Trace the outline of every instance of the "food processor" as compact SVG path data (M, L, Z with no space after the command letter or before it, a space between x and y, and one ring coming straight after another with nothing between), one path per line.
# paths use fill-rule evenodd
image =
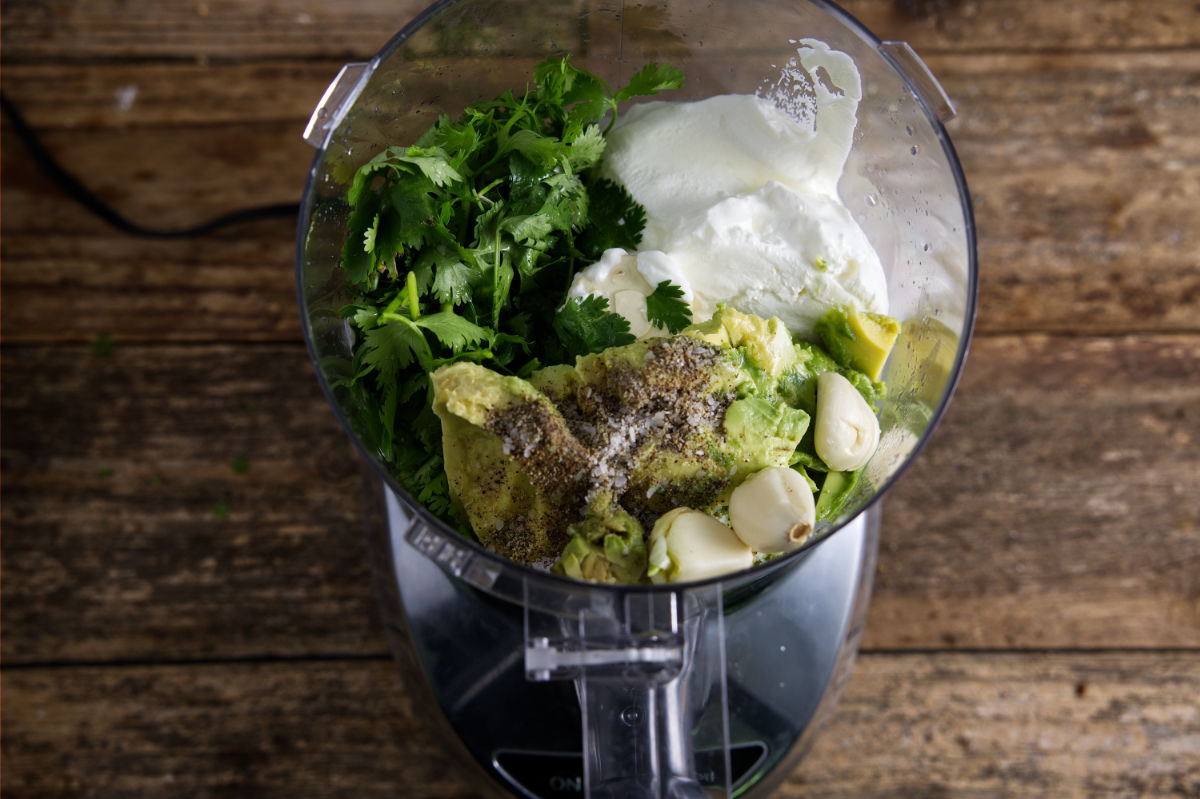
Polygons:
M963 364L975 311L976 263L973 222L965 180L943 125L954 109L931 74L906 43L882 41L829 2L684 2L656 3L453 0L433 5L402 29L370 62L346 65L322 98L304 135L317 150L301 207L297 243L298 294L306 340L323 390L371 470L366 516L376 584L392 646L414 689L426 692L434 724L478 774L480 792L522 797L694 797L760 795L790 775L837 701L857 649L868 603L881 519L878 500L917 454L945 408ZM348 212L343 196L357 167L388 145L411 143L443 113L455 118L467 104L524 86L538 61L563 55L617 87L648 61L666 61L683 70L687 85L669 99L688 100L729 93L756 93L803 117L819 90L838 91L822 68L808 70L796 56L804 41L815 39L851 57L862 81L857 124L838 192L880 256L888 279L889 314L901 321L901 332L887 366L879 445L836 519L821 524L803 548L734 574L697 583L629 586L582 583L500 558L446 526L399 485L359 434L354 399L334 387L350 368L353 334L339 312L349 297L339 265Z

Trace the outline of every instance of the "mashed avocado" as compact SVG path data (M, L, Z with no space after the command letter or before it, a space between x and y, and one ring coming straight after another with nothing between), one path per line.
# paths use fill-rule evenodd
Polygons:
M432 374L433 409L442 422L444 458L451 495L483 545L506 557L529 564L551 564L559 573L599 582L638 582L646 580L646 533L659 517L676 508L689 507L720 517L727 512L728 495L748 476L766 467L787 467L801 461L820 463L804 444L813 408L810 385L819 373L838 365L811 344L795 343L779 319L766 320L722 307L712 319L672 337L645 339L534 372L528 380L503 375L468 361L441 367Z

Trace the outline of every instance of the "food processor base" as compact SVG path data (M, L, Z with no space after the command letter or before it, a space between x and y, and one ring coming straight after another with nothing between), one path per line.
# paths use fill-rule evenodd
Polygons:
M528 681L523 607L495 598L446 573L408 541L412 519L395 494L383 488L387 520L370 536L376 578L389 634L401 665L408 667L410 683L425 681L449 731L483 770L496 793L543 799L584 795L580 700L572 681ZM878 504L853 520L760 588L728 596L724 606L725 700L728 711L717 723L725 728L726 747L697 749L697 780L721 792L729 784L733 797L764 792L787 776L810 746L819 727L827 719L850 672L865 618L878 543Z

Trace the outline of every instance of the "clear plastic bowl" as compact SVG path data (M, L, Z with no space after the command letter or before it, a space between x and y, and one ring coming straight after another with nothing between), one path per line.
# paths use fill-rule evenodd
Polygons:
M406 26L367 64L349 65L324 99L305 136L318 147L301 205L296 262L298 293L303 329L320 383L342 425L411 518L408 541L454 579L525 609L530 642L539 623L528 622L530 612L545 614L549 625L590 614L604 623L558 636L566 647L618 650L663 630L658 614L665 606L679 640L707 635L714 613L766 587L882 496L920 451L948 403L966 355L976 304L976 253L974 225L965 179L943 123L954 112L933 79L906 44L881 41L832 3L747 1L616 4L538 1L464 0L437 4ZM698 99L718 94L767 92L782 81L822 80L788 70L799 40L813 37L852 57L863 80L857 128L838 191L881 257L887 278L891 315L902 321L902 331L884 376L888 391L881 417L881 442L838 519L824 525L802 549L736 575L684 586L594 586L510 562L465 539L419 505L358 436L358 412L349 396L332 388L351 358L352 334L338 312L349 298L339 264L348 211L342 198L355 169L387 145L412 143L441 113L455 117L467 104L522 86L538 62L570 53L573 63L619 86L647 61L667 61L683 69L688 83L669 99ZM653 723L686 731L686 717L668 714ZM607 764L598 761L588 779L598 796ZM686 773L674 782L657 772L647 778L660 786L689 784ZM649 626L632 623L630 608L645 605ZM585 740L610 740L611 729ZM697 680L715 679L707 667ZM618 662L636 682L636 670Z

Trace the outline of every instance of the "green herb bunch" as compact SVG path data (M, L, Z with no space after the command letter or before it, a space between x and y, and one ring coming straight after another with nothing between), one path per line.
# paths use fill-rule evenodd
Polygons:
M626 319L610 311L604 298L564 299L573 276L611 247L637 248L646 214L622 187L594 175L620 101L682 86L682 72L668 65L648 64L615 94L601 78L572 66L567 58L539 63L531 86L519 97L512 92L469 106L456 122L444 115L411 146L390 146L358 170L345 198L351 209L342 263L356 296L342 311L357 332L352 375L337 382L360 409L360 434L423 505L450 521L455 521L442 462L440 422L432 412L429 373L444 364L469 359L506 374L526 376L539 367L633 341Z

